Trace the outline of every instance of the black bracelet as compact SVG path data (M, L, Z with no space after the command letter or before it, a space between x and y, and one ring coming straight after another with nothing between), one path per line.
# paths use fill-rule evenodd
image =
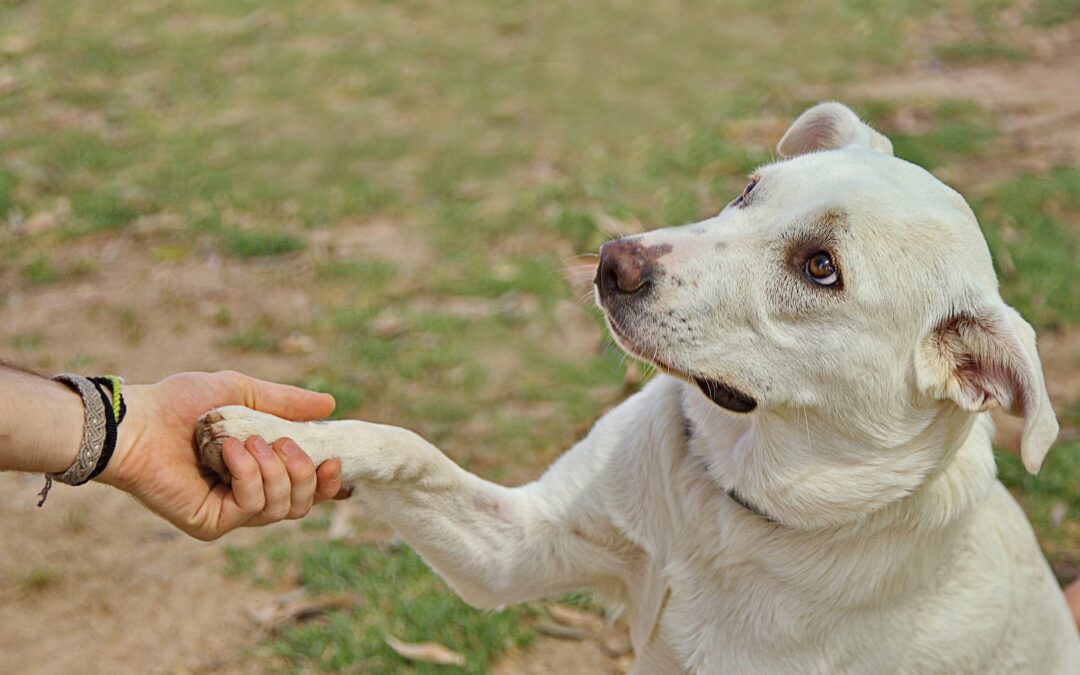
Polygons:
M118 378L110 377L90 377L89 379L96 387L105 407L106 429L106 437L102 452L98 461L90 475L84 482L91 480L100 474L105 469L114 453L118 436L118 427L126 415L126 404L119 390L120 382ZM118 402L114 411L114 401ZM115 411L119 412L118 417Z
M105 442L100 456L94 468L86 479L80 485L90 481L101 473L105 469L115 450L118 432L117 425L112 406L111 397L103 391L103 387L90 378L96 384L98 393L105 407L105 427L106 431Z

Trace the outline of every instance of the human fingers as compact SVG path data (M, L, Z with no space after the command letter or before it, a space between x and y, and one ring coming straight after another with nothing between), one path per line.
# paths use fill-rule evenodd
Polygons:
M1080 629L1080 578L1070 584L1065 590L1065 596L1075 621Z
M274 442L273 447L285 466L290 482L291 491L289 511L285 517L289 519L297 519L306 515L311 509L316 489L316 469L310 457L297 446L295 442L287 438L280 438Z
M238 511L235 515L230 514L229 520L237 520L243 516L243 523L262 511L265 506L265 494L262 473L258 462L244 447L239 440L232 438L225 438L222 453L226 465L229 469L232 479L231 484L232 496ZM242 522L232 526L238 526Z
M309 420L320 419L332 413L336 405L332 395L310 391L297 387L265 381L233 371L225 371L217 375L228 379L236 389L239 399L234 403L292 420Z
M341 476L341 460L334 459L325 461L319 465L316 474L317 482L315 496L315 503L331 499L340 499L350 496L352 492L351 485L343 488Z
M245 448L258 465L262 480L262 485L265 501L262 511L253 523L264 524L277 521L286 517L290 511L291 491L289 474L282 460L266 441L258 436L251 436L245 443Z
M261 513L265 505L265 494L262 475L258 462L236 438L228 438L223 441L222 455L232 477L231 484L219 484L214 486L190 522L179 524L188 534L205 541L213 540L232 530L247 524Z

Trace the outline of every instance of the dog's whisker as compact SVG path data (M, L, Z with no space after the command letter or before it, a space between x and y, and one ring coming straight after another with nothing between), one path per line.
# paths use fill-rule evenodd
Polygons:
M564 274L564 279L573 285L579 285L585 283L591 283L595 275L595 273L591 271L587 272L571 272Z
M802 408L807 439L807 447L808 451L813 452L810 429L809 425L808 416L806 409Z

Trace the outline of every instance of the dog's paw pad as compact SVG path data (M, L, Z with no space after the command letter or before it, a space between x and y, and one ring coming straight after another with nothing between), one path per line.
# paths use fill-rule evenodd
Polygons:
M223 459L223 442L228 436L223 424L225 418L220 412L213 410L200 417L196 426L196 437L201 462L220 476L223 481L227 483L231 482L231 474Z

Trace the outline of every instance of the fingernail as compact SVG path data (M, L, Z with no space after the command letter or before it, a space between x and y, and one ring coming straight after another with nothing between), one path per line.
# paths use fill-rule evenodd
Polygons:
M281 447L282 454L287 458L294 459L298 457L300 453L300 448L291 440L286 440Z
M251 443L253 451L260 456L267 457L271 455L271 447L266 442L266 441L259 437L255 437Z

